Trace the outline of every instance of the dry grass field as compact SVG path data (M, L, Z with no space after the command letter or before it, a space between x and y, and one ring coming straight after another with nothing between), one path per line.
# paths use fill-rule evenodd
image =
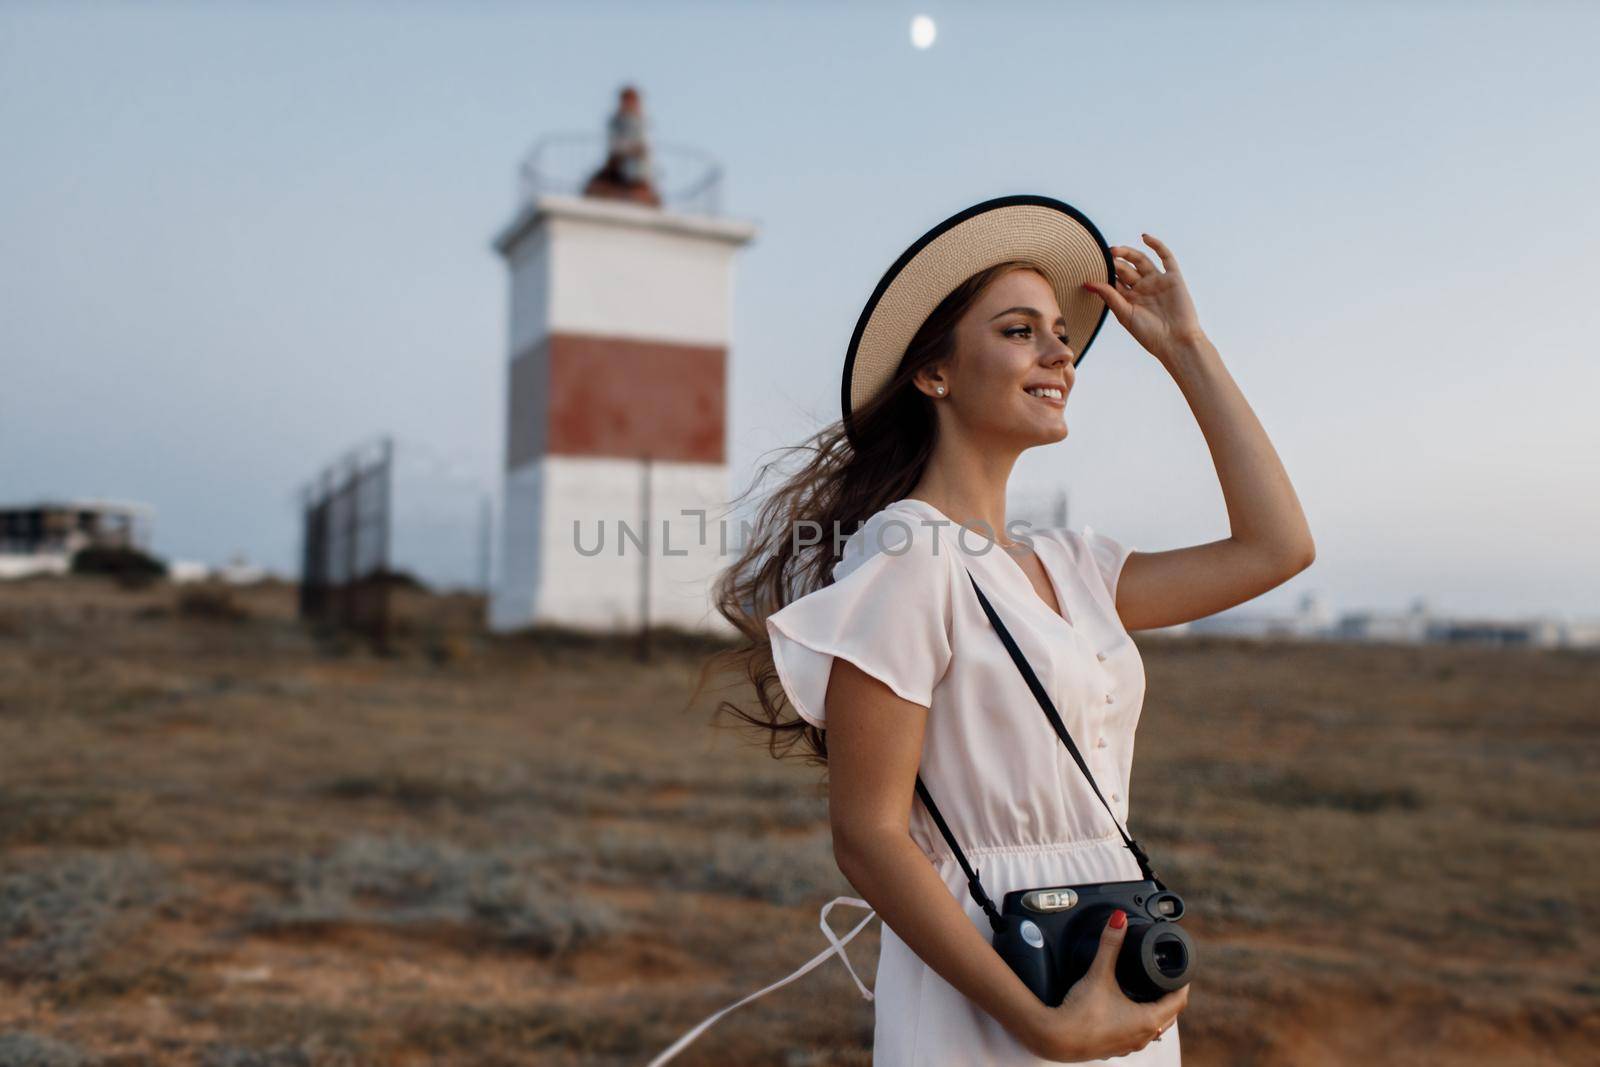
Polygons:
M711 726L717 691L686 704L705 646L662 637L647 664L627 644L553 634L491 639L478 632L474 601L412 596L389 654L308 632L293 620L290 587L200 592L72 579L0 585L0 1064L192 1064L219 1067L361 1064L642 1064L704 1015L784 975L823 948L816 908L849 888L832 864L821 772L773 759L744 734ZM1599 657L1558 652L1166 640L1141 637L1150 682L1134 775L1133 825L1168 882L1188 899L1201 967L1181 1029L1186 1064L1578 1064L1600 1057ZM873 1009L832 959L803 979L722 1019L675 1063L791 1067L869 1063ZM849 949L869 983L879 942L875 922Z

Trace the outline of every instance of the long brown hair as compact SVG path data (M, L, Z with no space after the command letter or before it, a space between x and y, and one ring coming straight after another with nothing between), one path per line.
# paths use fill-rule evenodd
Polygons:
M749 712L732 701L720 701L716 711L732 716L736 724L763 733L774 758L784 758L800 743L805 763L827 764L825 732L797 717L785 718L780 700L787 702L773 662L765 619L793 600L828 584L839 556L837 543L887 504L906 497L919 480L934 449L937 425L932 400L913 385L915 374L929 363L955 357L955 326L991 282L1014 269L1030 269L1044 277L1044 270L1031 260L1008 260L972 275L945 298L920 325L890 381L871 402L852 411L856 439L853 443L839 419L800 444L779 449L780 458L761 464L751 484L734 502L751 494L788 455L801 453L801 464L762 502L749 526L751 535L737 561L718 575L712 588L715 607L740 631L745 643L710 658L700 680L717 667L730 670L752 683L758 707ZM820 539L796 537L794 531L803 524L807 531L821 531Z

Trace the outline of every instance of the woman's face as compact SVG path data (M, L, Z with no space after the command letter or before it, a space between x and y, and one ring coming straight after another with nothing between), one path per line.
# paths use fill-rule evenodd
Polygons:
M974 437L1003 436L1025 447L1058 441L1068 434L1063 409L1075 381L1076 339L1068 337L1052 287L1033 270L1015 269L994 280L956 325L955 358L934 374L922 388L939 404L949 405L951 415ZM944 396L936 394L939 383L947 386Z

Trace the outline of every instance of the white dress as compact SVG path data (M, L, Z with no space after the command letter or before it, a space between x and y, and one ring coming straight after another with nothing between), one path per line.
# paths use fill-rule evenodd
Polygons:
M1131 548L1092 529L1022 529L1048 574L1065 619L1042 601L1017 559L987 537L956 525L930 504L907 497L882 508L846 541L831 584L801 597L766 619L779 679L799 716L825 728L825 695L834 656L845 657L907 699L929 708L919 773L995 905L1012 889L1142 878L1139 866L1048 720L982 609L966 572L969 568L1048 692L1119 820L1127 827L1131 762L1145 687L1142 659L1114 609L1115 584ZM1033 1055L992 1017L949 984L884 924L875 988L875 1067L937 1067L978 1064L1018 1067L1054 1062ZM988 921L969 893L962 870L920 800L912 799L909 832L987 942L992 934ZM1177 1024L1135 1054L1097 1062L1155 1067L1181 1064Z

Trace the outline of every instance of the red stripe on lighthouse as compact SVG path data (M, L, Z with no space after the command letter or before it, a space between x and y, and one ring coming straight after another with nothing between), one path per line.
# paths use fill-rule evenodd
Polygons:
M648 454L657 461L725 463L726 395L726 348L719 346L698 346L589 335L553 333L547 337L548 364L545 454L636 458Z

